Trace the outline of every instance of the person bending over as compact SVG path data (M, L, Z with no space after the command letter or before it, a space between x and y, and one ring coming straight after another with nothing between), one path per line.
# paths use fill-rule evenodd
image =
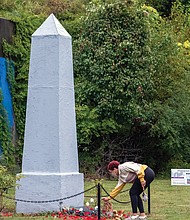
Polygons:
M145 215L143 203L141 198L140 195L150 184L154 179L155 175L153 170L149 167L146 165L141 164L133 162L126 162L121 164L117 161L111 161L108 165L107 169L112 176L118 178L118 183L116 187L112 190L109 197L108 197L103 198L104 202L116 197L123 188L124 187L126 183L132 183L132 185L129 192L131 202L132 210L132 215L128 218L126 219L146 219L146 215ZM140 215L138 215L137 208L139 209Z

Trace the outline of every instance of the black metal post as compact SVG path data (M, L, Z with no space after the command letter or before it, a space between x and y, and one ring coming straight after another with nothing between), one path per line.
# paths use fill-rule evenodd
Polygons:
M150 201L151 203L150 198L150 184L148 187L148 214L150 214Z
M100 183L98 183L98 220L100 220L101 216L101 196L100 187Z

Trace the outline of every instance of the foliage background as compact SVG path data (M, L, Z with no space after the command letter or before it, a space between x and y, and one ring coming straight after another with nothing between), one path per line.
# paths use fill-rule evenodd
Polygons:
M189 167L190 161L190 112L189 63L190 45L188 40L190 27L188 5L183 1L171 1L161 0L157 1L107 0L103 1L97 0L89 1L85 0L81 1L77 0L70 1L62 0L36 0L22 1L0 0L0 16L16 22L16 33L11 46L4 41L4 53L6 57L15 61L15 78L11 80L14 110L17 134L17 142L12 155L16 160L15 164L21 166L25 119L31 35L40 25L50 13L54 14L73 37L74 69L75 83L78 141L81 171L87 174L97 171L98 174L104 174L106 165L109 160L116 159L123 161L127 159L131 159L149 164L157 173L166 172L172 167L185 168ZM5 133L0 132L0 141L5 144L4 150L11 152L10 136L5 128ZM4 121L2 125L6 127ZM9 141L5 142L8 137Z

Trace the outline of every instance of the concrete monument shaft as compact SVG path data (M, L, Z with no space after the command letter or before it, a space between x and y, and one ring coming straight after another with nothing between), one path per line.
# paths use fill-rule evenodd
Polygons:
M16 191L16 199L21 199L35 201L52 200L66 197L83 191L84 187L83 178L83 174L79 173L76 127L73 71L72 48L72 41L71 37L55 17L52 13L39 28L33 33L32 38L30 64L27 107L24 145L22 171L23 178L18 182L21 186ZM59 202L49 203L29 203L17 202L17 212L29 213L59 210ZM82 195L62 201L64 206L83 206L84 195Z

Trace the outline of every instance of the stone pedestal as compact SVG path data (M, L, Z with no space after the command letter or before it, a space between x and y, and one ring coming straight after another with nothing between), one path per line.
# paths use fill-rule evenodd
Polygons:
M34 201L32 203L28 202L17 202L16 209L17 213L37 213L51 211L59 211L61 207L68 207L72 206L77 207L83 206L84 200L84 194L59 201L59 199L66 198L79 193L83 191L83 176L79 173L65 173L61 174L55 173L48 174L44 173L22 173L24 176L19 183L20 184L19 191L17 188L16 194L16 198L25 200L30 201ZM33 203L35 200L38 203ZM51 200L58 200L54 202Z

